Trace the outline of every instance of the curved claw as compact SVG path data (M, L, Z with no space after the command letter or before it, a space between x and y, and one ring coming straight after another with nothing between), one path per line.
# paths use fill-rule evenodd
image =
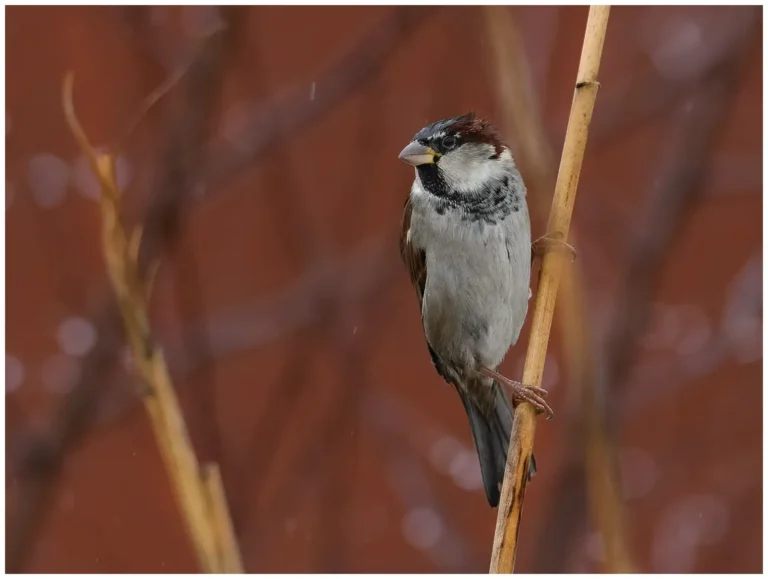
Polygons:
M527 385L517 381L508 378L494 371L484 367L479 368L480 373L495 380L509 388L511 397L513 402L527 402L533 405L538 412L546 414L546 418L550 420L554 417L554 413L552 409L542 397L549 395L547 391L540 387Z
M539 412L547 414L546 415L547 420L551 420L554 416L554 413L550 406L546 403L542 397L533 392L533 388L521 384L520 392L518 393L519 399L531 403Z
M522 385L524 386L530 391L535 393L540 396L546 396L548 395L548 391L540 387L527 385Z

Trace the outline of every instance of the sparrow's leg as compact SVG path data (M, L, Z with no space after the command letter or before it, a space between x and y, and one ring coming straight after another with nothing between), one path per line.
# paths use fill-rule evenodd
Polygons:
M525 402L531 403L538 411L546 413L548 419L553 419L554 413L550 406L549 406L542 397L548 395L547 391L539 387L527 385L508 378L484 366L479 366L478 372L501 383L509 388L514 403Z
M532 244L532 253L531 258L532 264L536 257L542 258L548 251L560 251L569 254L571 258L571 262L575 261L577 253L575 249L563 239L561 234L557 233L553 233L541 237L535 240Z

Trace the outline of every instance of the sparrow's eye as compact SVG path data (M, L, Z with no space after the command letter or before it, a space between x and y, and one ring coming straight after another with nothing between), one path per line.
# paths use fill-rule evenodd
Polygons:
M442 147L447 150L449 150L455 147L456 145L456 138L452 136L447 136L442 139Z

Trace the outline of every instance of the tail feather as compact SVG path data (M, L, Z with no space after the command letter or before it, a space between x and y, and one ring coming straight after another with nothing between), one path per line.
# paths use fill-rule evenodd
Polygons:
M494 382L493 386L494 394L492 407L485 412L480 407L466 392L459 391L467 413L476 449L478 454L484 486L487 498L492 508L498 506L500 498L500 489L503 481L512 426L514 418L513 410L507 398L498 384ZM536 471L535 461L532 455L529 467L529 480Z

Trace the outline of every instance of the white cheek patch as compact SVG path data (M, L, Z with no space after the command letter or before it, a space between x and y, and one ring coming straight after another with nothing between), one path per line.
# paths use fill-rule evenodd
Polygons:
M460 180L460 184L457 188L464 189L468 189L472 190L480 188L485 184L503 175L504 171L498 162L490 161L473 164L464 174Z
M455 156L449 154L442 158L440 167L451 188L460 191L476 191L490 181L497 180L508 174L512 157L508 150L504 150L498 159L491 160L490 157L496 154L495 148L490 145L477 147L470 153L465 149L456 150Z

